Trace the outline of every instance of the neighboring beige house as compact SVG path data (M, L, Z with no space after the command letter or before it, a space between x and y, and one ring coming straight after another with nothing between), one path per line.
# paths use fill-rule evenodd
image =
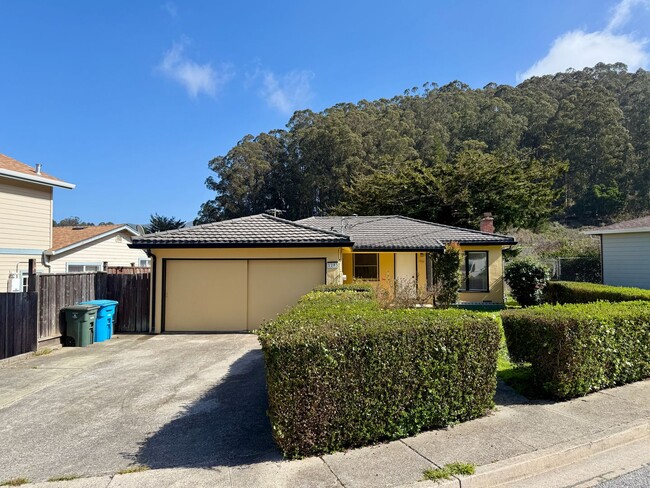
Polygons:
M625 221L585 232L586 234L599 236L601 243L601 256L602 278L603 283L607 285L635 287L650 289L650 216Z
M10 276L26 277L29 259L37 259L37 272L47 271L41 261L43 252L52 246L53 187L72 189L76 186L41 171L41 166L32 167L0 153L0 292L6 292ZM21 287L27 280L20 280Z
M348 217L318 217L292 222L265 214L247 217L133 238L132 248L145 250L152 257L151 322L154 332L221 332L257 329L264 320L273 318L317 285L349 283L359 280L370 282L391 294L402 283L412 287L414 293L426 292L431 280L432 264L427 255L433 252L443 252L446 243L457 241L465 252L463 289L460 294L460 301L469 306L497 307L503 304L503 281L502 248L516 243L514 238L493 233L491 218L485 219L484 232L441 225L398 216Z
M144 251L127 247L133 237L141 235L129 225L99 225L97 226L61 226L53 228L52 247L44 252L44 263L52 273L85 272L90 272L103 270L103 263L108 263L109 266L133 266L148 267L150 262Z

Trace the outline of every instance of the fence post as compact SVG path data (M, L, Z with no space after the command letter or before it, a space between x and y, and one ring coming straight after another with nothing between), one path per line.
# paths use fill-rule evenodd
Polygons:
M28 292L36 292L36 259L29 259L28 264Z

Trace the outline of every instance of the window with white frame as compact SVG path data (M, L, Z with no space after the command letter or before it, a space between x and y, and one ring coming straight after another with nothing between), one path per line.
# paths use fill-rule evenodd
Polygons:
M138 262L138 266L141 267L151 267L151 259L147 258L140 258Z
M66 272L70 273L93 272L102 271L103 265L102 263L66 263Z

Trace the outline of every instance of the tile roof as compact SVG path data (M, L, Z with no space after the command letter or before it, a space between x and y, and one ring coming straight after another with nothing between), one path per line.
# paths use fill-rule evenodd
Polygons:
M40 180L41 183L47 184L49 179L50 184L57 186L75 186L67 183L62 180L44 172L37 174L35 167L26 164L3 154L0 154L0 175L2 174L2 170L6 170L24 175L25 179L34 180Z
M348 237L331 231L317 229L266 214L260 214L251 216L141 236L133 239L130 246L135 248L186 247L204 248L217 247L286 247L342 246L348 246L352 244Z
M584 233L596 235L603 233L622 233L639 231L641 230L646 231L650 231L650 215L630 220L619 222L614 224L593 229L592 229Z
M126 227L122 224L116 224L113 225L79 226L56 226L52 228L53 232L52 239L52 246L48 251L55 251L98 236L116 229Z
M508 236L483 232L433 223L396 215L386 216L313 217L297 221L300 223L321 229L333 231L348 235L354 243L354 249L363 250L385 250L389 251L404 250L426 250L443 249L445 244L452 242L469 245L474 244L487 245L492 244L499 245L507 245L516 244L515 239Z

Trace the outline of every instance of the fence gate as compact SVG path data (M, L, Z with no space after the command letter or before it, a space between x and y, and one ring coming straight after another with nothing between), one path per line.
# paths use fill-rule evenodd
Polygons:
M109 269L109 274L106 275L106 298L119 302L117 313L116 328L115 332L140 332L144 333L149 332L149 305L150 273L137 272L117 274L111 274Z
M38 295L34 292L27 293L0 293L0 359L2 359L37 350L37 309Z

